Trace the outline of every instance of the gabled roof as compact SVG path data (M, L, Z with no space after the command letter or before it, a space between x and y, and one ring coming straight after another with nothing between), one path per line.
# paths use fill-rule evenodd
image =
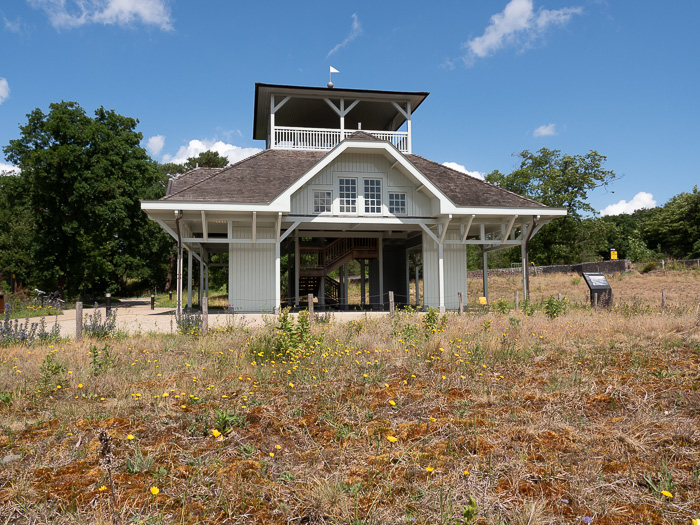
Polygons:
M320 163L322 159L334 152L303 151L268 149L226 168L220 169L196 169L184 174L174 181L171 192L160 200L176 202L225 202L233 204L270 204ZM410 154L403 157L457 207L540 208L548 208L542 204L417 155ZM385 143L395 155L402 155L391 145L359 130L348 137L342 142Z
M457 206L474 207L482 206L489 207L538 207L547 208L544 204L519 195L489 183L417 155L410 154L406 156L416 168L429 179Z

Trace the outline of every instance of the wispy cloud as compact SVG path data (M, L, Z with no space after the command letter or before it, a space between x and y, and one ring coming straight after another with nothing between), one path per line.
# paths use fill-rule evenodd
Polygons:
M631 201L621 200L604 208L600 212L600 216L608 216L624 214L630 214L640 209L654 208L657 203L652 194L643 191L636 194Z
M164 155L161 162L166 163L171 162L173 163L182 164L186 162L188 158L197 156L201 153L210 150L216 152L225 157L233 164L262 151L257 148L244 148L220 141L210 140L203 140L193 139L188 142L187 146L181 146L175 155Z
M478 171L473 171L469 170L463 165L453 162L443 162L443 165L454 170L464 173L472 177L482 180L485 178L484 174Z
M18 17L14 20L10 20L3 15L2 17L4 28L9 31L18 34L22 32L22 25L21 21Z
M342 42L338 44L329 51L326 58L330 57L332 55L340 49L345 47L363 33L361 24L356 13L352 15L352 23L350 32Z
M550 26L562 26L568 23L574 15L581 14L584 10L580 7L571 7L554 10L549 10L541 8L535 12L532 0L511 0L506 6L503 11L492 16L490 25L486 28L483 35L471 39L462 46L467 53L463 60L470 66L478 58L485 58L507 46L517 46L522 50L526 49L536 39L542 36Z
M9 98L10 92L9 84L5 78L0 77L0 104L1 104L6 100Z
M28 0L29 4L45 12L54 28L59 29L68 29L82 26L91 23L126 26L138 23L156 26L163 30L172 30L172 20L166 0Z
M159 154L163 148L165 143L165 136L161 135L156 135L149 138L146 144L146 148L151 154L155 156Z
M557 135L556 125L553 123L548 123L550 124L540 126L534 130L533 135L534 137L551 136Z

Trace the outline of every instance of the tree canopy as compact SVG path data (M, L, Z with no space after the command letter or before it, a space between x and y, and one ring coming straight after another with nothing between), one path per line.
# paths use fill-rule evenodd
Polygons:
M595 211L588 201L588 195L594 189L607 186L617 177L613 171L604 169L606 157L592 150L586 155L562 155L561 151L542 148L535 154L525 150L518 155L521 159L520 167L507 175L503 174L496 170L486 176L486 180L501 187L553 207L566 207L568 216L553 221L542 229L532 240L531 259L538 264L558 264L575 263L599 251L600 223L586 217Z
M21 168L19 178L8 185L13 192L21 191L32 219L31 252L34 282L46 288L56 287L72 296L89 291L99 293L120 287L127 276L155 280L166 240L159 228L140 210L140 199L157 199L165 193L165 179L140 144L143 135L135 130L138 121L99 107L91 118L76 102L51 103L48 114L37 108L27 115L27 123L20 126L20 136L3 148L7 160ZM10 267L15 263L3 262Z
M181 174L197 167L206 168L223 168L228 166L229 162L227 158L214 151L209 150L199 154L195 157L189 157L184 164L170 163L160 164L159 168L161 172L167 175Z

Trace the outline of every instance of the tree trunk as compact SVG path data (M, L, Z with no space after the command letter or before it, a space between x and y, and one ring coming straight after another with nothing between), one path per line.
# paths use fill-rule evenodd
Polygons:
M168 273L164 290L165 292L169 292L172 288L172 284L173 276L177 262L177 242L173 246L173 252L171 256Z

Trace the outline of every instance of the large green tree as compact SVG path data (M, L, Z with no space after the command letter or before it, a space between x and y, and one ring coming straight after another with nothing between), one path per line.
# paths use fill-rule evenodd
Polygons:
M661 208L657 208L655 214L645 217L641 222L640 230L647 246L657 250L662 253L678 259L691 258L700 258L700 192L696 185L691 192L685 192L674 196Z
M140 144L143 135L135 130L138 121L99 107L91 118L76 102L51 103L48 114L37 108L27 115L27 123L20 126L20 136L3 148L7 160L21 168L21 183L34 224L31 246L33 277L36 283L47 288L56 287L70 295L88 292L99 293L120 288L128 277L134 276L148 280L156 280L158 271L156 261L163 257L153 252L164 249L160 231L140 209L140 198L159 198L164 193L165 179Z
M567 208L567 216L553 221L542 229L531 241L531 260L537 264L560 264L575 263L595 255L600 249L602 223L586 217L595 211L588 201L588 195L592 190L609 185L615 178L614 171L603 169L606 157L592 150L586 155L569 155L545 147L535 153L525 150L518 155L521 159L520 167L507 175L495 171L486 176L486 180L518 194L531 198L549 206Z

